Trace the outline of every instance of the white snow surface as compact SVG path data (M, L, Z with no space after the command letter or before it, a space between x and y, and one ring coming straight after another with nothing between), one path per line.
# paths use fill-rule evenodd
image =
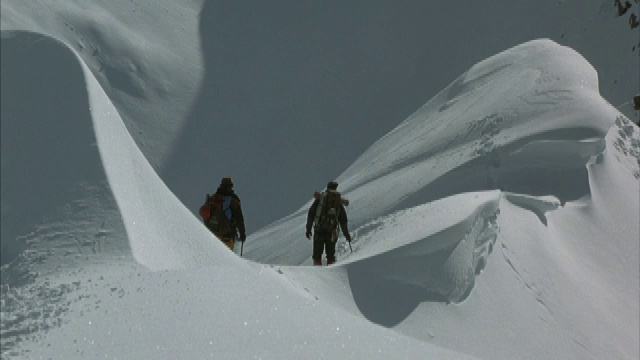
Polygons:
M2 359L112 359L467 359L637 359L640 355L640 132L637 126L599 94L598 72L580 53L546 38L525 42L477 63L364 152L336 178L346 199L352 243L338 239L338 263L329 267L310 267L311 244L303 235L310 200L296 212L252 234L234 253L216 240L159 177L124 122L120 109L158 103L113 96L77 47L36 18L26 4L3 5L1 157L2 194L1 351ZM199 73L185 64L180 84L165 83L163 64L182 52L181 47L198 46L189 21L174 20L185 28L164 38L154 31L153 13L138 22L104 21L107 12L94 9L94 18L76 12L80 2L68 2L75 6L46 5L75 14L94 26L109 24L119 37L109 37L110 56L117 60L117 47L132 47L143 55L158 84L137 84L143 90L179 87L199 79ZM167 2L153 11L180 14L193 13L200 2ZM162 105L177 112L188 111L188 100L172 99ZM147 143L168 141L166 128ZM157 42L136 41L156 37L164 39ZM165 110L154 107L149 116Z

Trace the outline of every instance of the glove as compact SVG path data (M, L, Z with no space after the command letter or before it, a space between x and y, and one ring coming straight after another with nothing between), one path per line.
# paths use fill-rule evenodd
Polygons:
M347 242L351 242L352 240L351 235L349 233L345 233L344 235L347 241Z
M311 239L312 233L311 229L306 229L306 231L305 235L307 239Z
M239 238L239 241L244 242L246 239L246 234L241 234Z

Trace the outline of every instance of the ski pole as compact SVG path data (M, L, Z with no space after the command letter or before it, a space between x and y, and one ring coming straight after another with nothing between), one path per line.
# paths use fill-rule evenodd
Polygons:
M244 242L243 240L241 243L241 254L240 252L241 257L242 257Z
M352 248L351 243L352 242L348 241L349 247L351 251L351 253L353 253L353 249Z

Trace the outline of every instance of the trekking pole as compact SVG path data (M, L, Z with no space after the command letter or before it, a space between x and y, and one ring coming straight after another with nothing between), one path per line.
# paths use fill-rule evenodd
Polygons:
M241 243L241 254L240 252L241 257L242 257L244 242L243 240Z
M353 252L353 250L351 245L351 241L348 241L349 247L351 251L352 254Z

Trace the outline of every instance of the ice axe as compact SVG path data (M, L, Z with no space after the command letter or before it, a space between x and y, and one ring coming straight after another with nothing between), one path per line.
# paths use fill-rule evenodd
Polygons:
M347 240L347 242L349 246L351 253L353 253L353 250L351 244L351 240Z
M340 230L340 225L338 225L338 227L335 231L336 237L339 236L339 231L337 230ZM352 254L353 252L353 250L351 246L351 241L347 240L347 242L349 245L349 247L351 251Z

